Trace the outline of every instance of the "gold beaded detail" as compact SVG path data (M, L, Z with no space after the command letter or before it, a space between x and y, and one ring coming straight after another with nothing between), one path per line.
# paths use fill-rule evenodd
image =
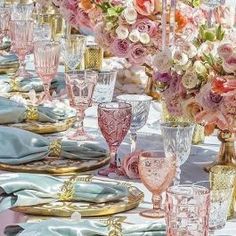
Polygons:
M126 217L122 217L123 216L119 217L114 217L110 218L107 220L108 230L108 236L123 236L122 231L122 223L125 221Z
M11 79L9 83L11 91L12 92L18 92L20 89L20 85L19 81L15 80L16 79Z
M49 148L50 156L57 157L59 157L60 156L62 147L61 140L54 140L50 143Z
M26 110L26 112L25 116L26 120L33 120L37 121L39 119L39 115L37 107L32 106L28 106Z

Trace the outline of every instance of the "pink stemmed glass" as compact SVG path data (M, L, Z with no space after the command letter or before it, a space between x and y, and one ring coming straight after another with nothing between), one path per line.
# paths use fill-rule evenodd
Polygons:
M119 170L117 152L119 147L121 143L125 137L129 129L131 124L132 112L132 107L130 104L123 102L111 102L109 103L100 103L98 106L98 124L103 135L109 147L111 160L108 168L100 170L98 173L103 176L107 176L111 173L119 174Z
M165 211L161 207L161 202L162 200L161 193L165 191L169 187L173 180L175 176L176 167L175 164L175 160L174 156L165 156L165 153L161 151L145 151L140 154L138 167L139 173L141 180L148 190L152 193L152 197L153 209L145 210L139 214L145 217L157 218L161 218L165 216Z
M38 75L39 75L43 82L44 89L44 93L39 102L40 103L47 103L53 100L50 94L50 85L56 74L58 69L60 53L60 44L57 42L44 40L46 41L38 41L34 43L34 57L35 69Z
M81 71L77 73L73 73L73 77L66 73L67 81L66 85L67 87L67 91L70 101L70 105L76 109L77 113L77 125L76 130L74 133L67 135L67 138L73 140L89 140L93 139L92 137L85 132L83 124L84 119L85 115L85 110L92 105L92 98L95 86L97 82L98 73L96 71L88 70L84 70L86 71Z
M15 77L19 77L28 78L32 76L25 70L25 58L27 54L31 50L33 41L33 28L34 24L33 21L29 20L14 20L10 21L10 35L12 43L11 50L15 52L19 59L20 66L17 72L16 73Z
M10 15L10 10L9 8L1 7L0 8L0 45L2 45L3 38L7 35L9 29Z

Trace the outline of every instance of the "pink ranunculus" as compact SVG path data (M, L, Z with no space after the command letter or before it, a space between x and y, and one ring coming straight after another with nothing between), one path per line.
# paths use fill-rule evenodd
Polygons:
M140 44L138 43L136 44L132 44L129 49L128 59L131 64L136 65L142 65L145 61L148 54L147 51L147 49Z
M149 34L150 37L152 37L156 36L158 28L155 22L150 20L151 19L145 18L141 18L140 20L139 18L133 26L133 29L137 29L138 31L142 33L146 33Z
M130 47L129 41L127 40L114 39L113 44L112 42L110 49L111 47L111 51L113 54L114 55L118 57L127 57Z
M231 44L227 43L220 45L217 50L218 53L221 58L226 59L233 54L234 49Z
M133 1L136 11L140 14L146 16L150 15L154 12L155 8L155 0L135 0Z
M122 167L126 175L131 179L139 179L139 173L138 166L139 156L141 152L142 151L138 151L130 154L125 157L122 163Z
M229 73L233 73L236 72L236 55L235 53L231 55L224 60L223 65L224 70Z

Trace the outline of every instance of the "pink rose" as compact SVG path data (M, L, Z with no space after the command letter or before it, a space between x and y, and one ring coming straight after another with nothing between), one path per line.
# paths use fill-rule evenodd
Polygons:
M145 61L147 56L147 52L146 48L141 45L142 44L136 43L138 44L132 44L129 49L128 59L131 64L136 65L142 65Z
M229 73L233 73L236 72L236 54L233 54L231 55L224 60L223 67L225 71Z
M143 19L138 19L135 24L134 23L133 29L137 29L138 31L142 33L146 33L149 34L150 37L154 37L157 33L157 26L154 22L147 18L141 18Z
M139 14L147 16L147 15L151 15L154 12L155 8L155 1L153 0L134 0L133 2L136 10Z
M115 56L120 57L127 57L127 55L129 51L130 45L128 41L129 40L125 40L115 39L111 45L111 51Z
M231 44L226 43L221 45L220 45L217 50L218 53L221 58L226 59L233 54L234 49L233 48Z
M139 151L131 153L125 157L122 163L122 167L126 175L131 179L139 179L139 175L138 166L139 156L141 152L142 151Z

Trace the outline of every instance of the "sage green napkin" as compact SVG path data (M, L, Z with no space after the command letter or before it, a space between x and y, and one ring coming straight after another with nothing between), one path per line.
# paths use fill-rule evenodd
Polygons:
M49 155L53 156L57 155L67 159L89 160L107 155L106 150L102 148L97 145L91 143L83 142L79 143L74 141L64 141L50 140L45 137L31 132L16 128L10 127L0 126L0 163L10 164L14 165L28 163L34 161L42 160Z
M110 231L113 230L106 224L98 221L90 220L73 221L71 220L49 219L38 223L27 223L19 224L19 227L16 228L8 227L4 230L7 236L28 236L32 235L43 236L108 236ZM131 224L131 225L123 223L121 227L122 227L122 236L166 236L166 229L165 225L154 222L151 223L135 224Z
M61 200L66 201L82 201L98 203L102 203L111 201L115 201L123 198L128 195L128 191L126 187L121 185L116 185L108 183L84 182L80 182L73 179L69 179L69 183L64 179L58 177L54 177L49 175L32 174L22 173L18 173L14 174L0 174L0 195L1 199L0 204L0 212L13 207L22 206L31 206L40 204L53 202ZM69 195L63 191L70 188L71 186L72 183L72 187L70 190L71 195ZM61 188L66 186L68 188Z
M23 105L23 104L13 101L3 97L0 97L0 124L7 124L20 123L25 121L26 120L36 120L40 122L48 122L53 123L64 120L71 117L75 116L76 114L75 110L74 110L69 107L67 108L69 109L60 109L51 107L47 107L40 105L35 107ZM32 115L32 109L34 114L36 115Z
M16 55L12 54L8 54L6 55L1 55L0 58L0 66L8 65L10 64L14 64L18 62L18 57Z

